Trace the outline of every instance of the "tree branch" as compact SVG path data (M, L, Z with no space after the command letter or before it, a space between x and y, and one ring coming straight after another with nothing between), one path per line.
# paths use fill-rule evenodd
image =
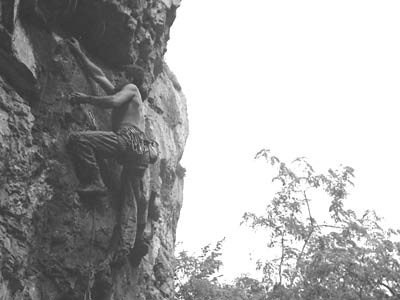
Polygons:
M282 233L281 242L281 250L282 248L281 254L281 258L279 268L279 284L282 285L282 269L284 261L285 254L284 249L284 233Z
M382 282L378 282L378 284L383 286L384 287L388 290L389 290L392 295L393 296L397 296L397 294L391 287L386 284Z
M314 220L312 216L310 207L308 199L305 190L303 193L305 202L306 202L308 213L309 216L311 229L305 240L301 250L296 261L296 264L294 273L292 278L291 279L290 285L292 288L295 279L297 276L299 265L302 258L304 254L305 250L306 247L314 231L315 227Z

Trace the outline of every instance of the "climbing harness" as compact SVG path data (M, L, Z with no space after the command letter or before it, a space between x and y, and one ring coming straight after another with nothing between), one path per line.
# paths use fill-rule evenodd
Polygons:
M93 112L90 110L88 110L87 114L89 121L90 125L90 129L92 130L96 130L97 129L97 125Z
M153 164L156 162L159 156L159 146L157 142L151 139L147 138L145 134L139 129L135 126L130 126L128 127L124 127L119 130L117 134L121 137L128 143L129 147L128 151L133 152L139 155L147 154L148 158L148 163Z
M93 262L93 253L95 237L95 217L94 208L91 208L92 218L92 227L90 243L89 250L89 268L88 285L85 292L84 299L85 300L92 300L91 290L94 284L95 274L95 268Z
M119 135L124 138L128 143L129 141L129 150L133 151L140 155L144 153L145 151L145 147L144 142L146 138L145 137L144 133L136 127L135 126L131 126L129 127L125 127L121 128L118 132L118 136Z

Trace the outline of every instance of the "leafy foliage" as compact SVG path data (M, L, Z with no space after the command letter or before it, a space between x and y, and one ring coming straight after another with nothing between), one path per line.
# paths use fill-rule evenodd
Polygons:
M255 157L265 159L269 166L275 169L277 174L272 180L279 188L262 214L244 213L243 222L255 229L262 229L267 235L267 246L271 256L265 261L258 261L257 266L262 272L263 278L262 282L244 275L235 280L233 284L221 284L216 275L222 265L220 258L222 246L222 240L213 248L209 245L203 248L200 256L190 256L184 251L177 256L176 279L177 300L278 300L361 300L400 299L400 231L382 228L380 219L373 211L367 210L361 215L345 207L349 187L353 185L354 171L350 166L340 166L337 170L330 169L325 173L317 173L304 157L297 159L290 163L283 162L267 150L262 150ZM321 207L326 207L325 217Z
M262 215L247 213L243 216L244 222L255 228L263 228L267 231L269 239L268 248L278 249L279 255L265 262L258 261L258 268L263 270L264 282L271 287L268 299L347 299L400 299L400 254L399 231L385 230L379 225L380 220L373 211L366 211L360 218L354 211L345 208L344 201L347 197L347 188L353 184L354 171L351 167L343 166L335 170L329 169L326 174L317 174L305 158L298 158L288 165L271 155L269 150L262 150L255 156L264 158L270 165L276 168L278 175L272 179L280 183L280 188ZM313 205L315 195L319 199L328 198L329 221L320 222L313 216Z
M219 258L221 254L223 240L221 240L212 249L210 244L201 249L201 254L198 256L190 255L185 251L181 251L176 258L175 278L176 286L176 300L258 300L265 299L265 289L260 282L247 276L243 276L235 280L235 284L226 284L220 283L217 274L222 264Z

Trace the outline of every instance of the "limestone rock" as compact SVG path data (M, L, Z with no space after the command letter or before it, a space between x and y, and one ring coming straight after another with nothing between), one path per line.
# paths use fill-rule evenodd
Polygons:
M29 299L33 300L82 299L90 292L92 299L171 299L173 292L173 257L176 227L182 202L183 178L184 170L180 163L188 133L186 101L179 84L163 59L179 0L1 0L0 5L0 299L9 300ZM80 200L76 192L77 180L65 147L69 133L90 128L89 112L93 114L99 130L110 130L109 113L90 106L72 107L67 100L70 92L77 91L93 94L103 93L84 74L67 47L66 39L73 35L80 40L87 55L103 68L110 79L116 83L123 78L123 66L134 62L146 70L145 86L148 94L146 105L146 133L160 143L162 158L146 172L145 188L148 198L153 190L160 196L153 197L149 207L149 219L145 233L151 249L137 268L125 259L122 265L98 268L115 242L115 232L121 207L118 196L120 165L110 160L102 164L102 174L111 193L93 209Z

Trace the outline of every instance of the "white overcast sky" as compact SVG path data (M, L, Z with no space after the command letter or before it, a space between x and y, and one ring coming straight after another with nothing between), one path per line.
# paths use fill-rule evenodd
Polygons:
M260 247L261 241L240 226L241 217L245 211L262 209L271 198L271 186L266 165L253 159L256 152L262 148L267 148L286 161L305 155L311 163L322 170L344 164L356 168L355 186L348 201L349 205L361 210L374 208L390 226L399 228L400 150L399 134L400 124L400 0L329 0L273 0L183 0L172 29L166 60L180 81L187 99L190 128L190 134L183 160L187 173L185 180L184 203L178 227L178 238L189 251L194 251L207 244L226 237L224 259L226 276L232 277L251 270L254 262L250 262L248 253Z

